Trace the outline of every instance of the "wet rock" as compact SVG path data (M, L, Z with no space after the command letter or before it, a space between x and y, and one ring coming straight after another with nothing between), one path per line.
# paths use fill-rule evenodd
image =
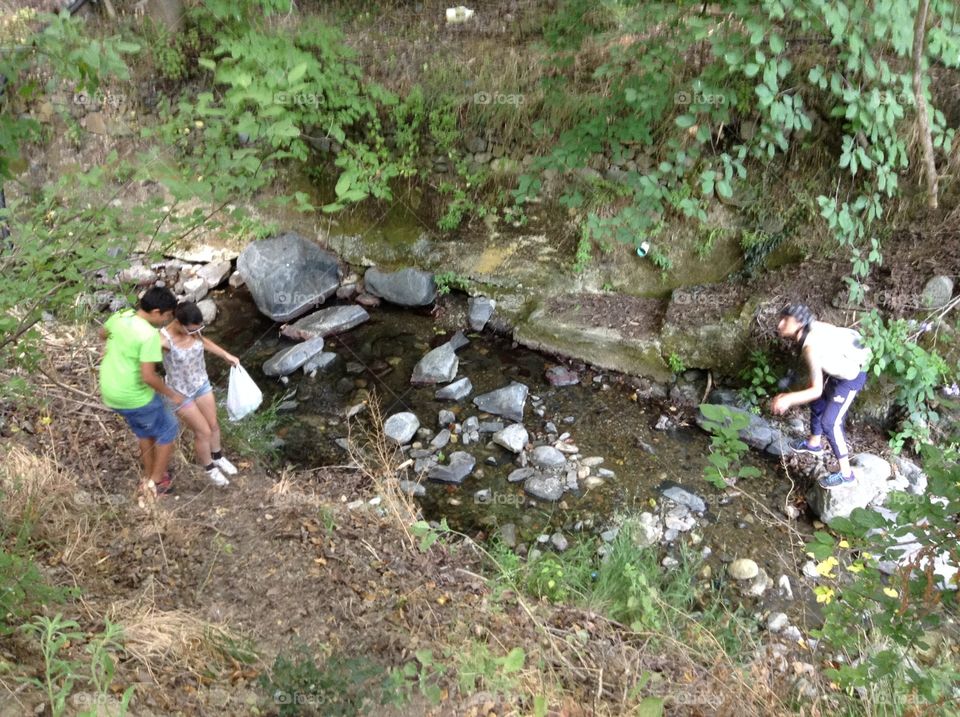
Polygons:
M281 329L280 334L295 340L303 340L319 336L324 337L344 332L355 327L369 319L369 314L361 307L357 305L327 307L300 319L292 324L284 325Z
M426 495L426 487L417 482L408 480L401 480L397 482L400 490L409 495L417 497L421 497Z
M473 391L473 387L472 383L468 377L464 377L453 382L443 388L436 391L435 398L442 400L451 400L458 401L466 397Z
M451 432L445 428L438 433L430 442L430 447L434 450L439 450L445 447L450 442Z
M355 283L343 283L337 290L335 295L337 299L348 301L353 299L359 294L359 286Z
M546 501L557 501L562 497L565 488L564 483L559 476L538 473L528 477L524 483L524 491L535 498Z
M586 457L580 460L580 464L588 468L595 467L600 465L604 462L604 458L599 456L589 456L591 457Z
M707 510L707 505L704 499L680 486L675 484L668 486L661 490L661 495L671 500L679 505L683 505L695 512L702 513Z
M486 297L473 297L468 300L468 320L471 330L481 332L492 315L496 305L495 301Z
M603 468L597 468L597 476L604 478L615 478L616 476L615 472L609 469Z
M670 417L665 414L661 414L654 426L654 430L661 431L667 431L676 428L676 422Z
M569 546L569 542L563 534L559 532L555 532L550 537L550 541L554 548L559 552L565 551Z
M239 288L245 284L243 277L238 271L234 271L228 280L229 286L233 288Z
M485 421L479 423L478 428L479 433L496 433L504 429L505 426L503 422L497 421Z
M513 471L508 475L507 480L512 483L524 481L537 473L535 469L527 467L523 468L520 468Z
M687 532L697 525L695 517L691 515L688 507L683 505L679 505L668 511L664 518L664 526L668 529L672 529L681 532Z
M456 415L452 412L448 410L442 410L438 412L438 425L442 427L446 427L456 422Z
M516 423L505 428L493 435L493 442L516 454L522 451L528 440L528 433L522 424Z
M555 468L565 465L566 459L562 453L552 446L538 446L532 451L531 460L533 464L542 468Z
M453 346L449 343L445 343L427 353L415 366L410 382L415 385L427 385L452 381L456 375L459 364L459 359L456 355Z
M522 422L524 407L529 390L527 386L520 383L514 382L507 386L475 397L472 402L481 410L491 414L505 417L516 422Z
M731 577L738 580L751 580L757 577L759 573L759 566L753 560L741 558L733 561L728 567L728 571Z
M844 484L832 489L825 489L814 483L806 497L809 507L823 522L828 523L836 517L848 517L855 508L864 508L872 504L881 505L888 494L895 486L888 484L893 473L890 464L879 456L867 453L860 453L849 459L857 480Z
M468 453L463 451L456 451L449 456L449 465L435 465L428 472L428 479L447 483L460 484L468 477L475 467L476 461L475 457Z
M952 298L954 287L954 283L951 277L944 275L939 275L928 280L923 289L922 294L922 302L924 307L929 308L939 308L947 304Z
M555 448L562 453L570 455L579 454L579 448L575 445L571 443L568 443L562 440L558 440L554 445Z
M580 384L580 376L575 372L564 366L554 366L547 370L545 374L547 380L553 387L561 387Z
M337 358L337 354L333 352L322 352L305 362L302 368L305 374L311 374L317 371L321 371L330 367Z
M553 422L548 421L544 426L544 430L549 434L555 434L559 431L556 426Z
M213 323L217 317L218 311L216 303L211 299L204 299L196 303L203 317L203 321L206 326Z
M383 427L384 435L400 445L404 445L410 442L413 437L420 426L419 421L415 414L408 412L401 412L391 416L384 421Z
M299 369L308 361L322 351L324 344L324 338L318 337L281 350L263 364L263 373L268 376L285 376Z
M500 527L499 532L501 541L509 548L515 548L517 544L517 531L516 526L512 523L507 523Z
M415 268L407 268L394 272L385 272L376 267L372 267L365 272L364 281L367 292L392 303L404 306L426 306L432 304L435 300L437 288L432 274Z
M273 238L255 241L246 247L237 260L237 268L248 288L259 310L274 321L286 322L304 314L312 308L324 302L339 286L340 271L336 257L303 237L290 233Z
M381 302L379 298L369 293L363 292L358 295L355 299L356 303L367 308L375 308L379 306Z

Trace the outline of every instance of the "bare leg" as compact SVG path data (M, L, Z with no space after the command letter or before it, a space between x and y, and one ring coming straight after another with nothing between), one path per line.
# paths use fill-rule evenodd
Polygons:
M212 463L211 448L211 430L196 401L181 408L176 414L194 433L196 457L201 466L205 467Z
M142 462L144 467L144 475L147 480L151 477L153 470L154 455L155 439L149 438L138 439Z
M195 403L210 430L209 447L212 452L218 452L222 449L221 442L221 434L217 416L216 405L213 393L211 392L196 399Z
M820 446L822 437L820 434L814 435L811 434L807 440L807 444L811 447L815 448Z
M160 445L155 445L153 451L153 461L151 473L149 477L154 483L154 485L159 485L163 478L165 472L167 471L170 458L171 457L175 441Z

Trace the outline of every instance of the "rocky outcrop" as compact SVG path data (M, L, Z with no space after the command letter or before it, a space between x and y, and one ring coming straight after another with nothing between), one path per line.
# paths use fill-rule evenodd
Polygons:
M398 305L411 307L431 305L436 297L437 287L432 273L413 268L407 268L393 272L385 272L376 267L372 267L364 274L364 282L367 292L385 300Z

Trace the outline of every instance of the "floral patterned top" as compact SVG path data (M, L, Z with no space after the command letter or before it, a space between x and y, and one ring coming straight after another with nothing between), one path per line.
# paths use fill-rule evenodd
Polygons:
M201 388L208 381L208 377L205 365L204 346L201 340L195 339L189 347L183 348L177 347L170 335L164 327L160 332L167 341L169 348L163 352L163 364L166 374L166 384L183 395L189 397Z

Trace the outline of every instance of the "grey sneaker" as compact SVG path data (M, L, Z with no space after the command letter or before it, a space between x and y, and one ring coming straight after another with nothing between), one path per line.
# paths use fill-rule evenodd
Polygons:
M848 477L839 472L835 472L819 480L818 483L823 489L830 489L849 484L855 481L855 476L852 472Z
M819 455L823 454L823 446L817 446L815 447L808 444L806 439L800 438L801 439L796 439L789 444L792 451L800 453L809 453L815 455Z

